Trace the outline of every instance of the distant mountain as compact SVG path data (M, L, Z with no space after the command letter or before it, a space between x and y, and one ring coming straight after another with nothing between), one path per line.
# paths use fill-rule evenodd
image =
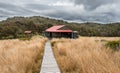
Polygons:
M1 40L3 38L10 38L8 37L16 38L24 35L24 31L29 30L30 30L34 33L32 34L42 34L42 30L43 31L48 28L54 25L58 25L63 24L67 26L68 27L73 30L78 31L79 35L84 36L113 36L111 37L116 36L120 36L120 23L116 23L104 24L88 22L86 23L69 23L65 21L61 20L60 20L49 18L37 16L32 16L34 17L17 17L9 18L6 20L1 21L0 24L0 36ZM101 18L104 18L104 16L102 17L101 15ZM84 17L81 19L84 20ZM96 20L100 20L98 19L96 18ZM93 19L91 18L90 18L91 20Z

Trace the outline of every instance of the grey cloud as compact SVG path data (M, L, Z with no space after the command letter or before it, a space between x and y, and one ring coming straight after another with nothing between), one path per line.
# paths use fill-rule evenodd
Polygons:
M8 0L6 1L9 1L5 3L4 2L0 2L0 20L1 20L8 17L13 16L33 16L35 15L42 16L40 15L45 16L56 18L62 19L70 21L81 22L93 21L97 22L101 22L105 23L112 22L120 21L120 13L119 15L120 11L120 5L119 0L66 0L71 2L75 5L67 6L57 6L46 4L43 3L39 1L41 3L37 3L32 0L30 0L32 2L29 2L29 0L22 1L26 3L16 5L20 2L18 2L17 1L21 1L19 0L13 0L17 2L16 3L17 4L13 3L14 4L8 2L10 1ZM83 5L83 8L79 7L82 5ZM50 3L49 2L48 0L47 1L47 3ZM54 0L52 0L52 1L56 1ZM52 2L50 1L51 4Z
M83 4L87 10L91 10L95 9L100 6L102 5L109 4L116 3L120 2L119 0L69 0L72 1L76 4L75 5Z
M26 16L34 14L36 14L36 13L26 8L23 8L23 7L12 4L4 3L0 3L0 17L1 15L0 20L3 19L10 17L17 16Z
M40 10L47 10L54 9L56 7L48 6L50 5L38 4L26 4L25 7L29 9Z
M108 23L112 22L116 22L120 20L119 16L111 12L101 13L97 13L91 12L87 14L79 14L79 15L75 13L73 14L67 12L67 11L57 10L59 11L55 11L52 13L45 14L48 16L62 19L70 21L81 22L91 22L92 21L97 22Z

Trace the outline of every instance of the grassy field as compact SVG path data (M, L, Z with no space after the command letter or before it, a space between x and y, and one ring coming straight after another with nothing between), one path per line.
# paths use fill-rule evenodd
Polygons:
M105 46L105 44L109 41L115 41L120 40L120 38L118 37L81 37L79 38L74 40L72 39L54 39L51 41L52 43L54 54L56 58L58 64L60 68L62 73L120 73L120 50L115 51L111 49L110 48Z
M39 73L40 69L40 67L43 55L44 48L44 44L46 39L45 38L41 38L38 36L33 37L31 40L23 40L25 41L17 39L9 40L1 40L0 43L0 73Z

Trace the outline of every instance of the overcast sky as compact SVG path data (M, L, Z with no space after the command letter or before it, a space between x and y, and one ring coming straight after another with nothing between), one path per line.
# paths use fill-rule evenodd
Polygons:
M61 19L70 21L81 22L100 22L104 23L115 22L120 22L120 0L0 0L0 20L7 19L5 18L16 16L46 16Z

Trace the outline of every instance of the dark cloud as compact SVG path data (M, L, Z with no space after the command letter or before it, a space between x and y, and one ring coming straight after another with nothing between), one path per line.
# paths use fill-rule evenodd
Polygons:
M73 1L75 5L78 5L83 4L87 10L91 10L95 9L100 6L103 5L115 3L120 2L119 0L71 0L69 1Z
M85 22L90 21L90 22L94 21L97 22L104 22L102 23L113 22L120 21L120 13L119 15L120 11L120 1L118 0L58 0L58 2L57 2L54 0L51 1L47 0L46 1L40 0L13 0L15 1L14 3L8 0L4 0L6 1L0 1L0 20L13 16L32 16L36 15L40 16L39 15L51 17L56 18L62 19L70 21L81 22ZM42 3L43 2L45 3Z
M115 22L117 18L118 19L120 17L115 17L117 16L111 13L104 13L89 15L84 15L80 14L82 15L75 14L71 14L67 12L63 11L64 12L60 11L55 11L57 12L45 14L48 16L62 19L70 21L71 21L75 22L73 21L78 22L92 22L90 21L99 22L106 23L111 22ZM63 15L64 15L64 16L63 17Z

